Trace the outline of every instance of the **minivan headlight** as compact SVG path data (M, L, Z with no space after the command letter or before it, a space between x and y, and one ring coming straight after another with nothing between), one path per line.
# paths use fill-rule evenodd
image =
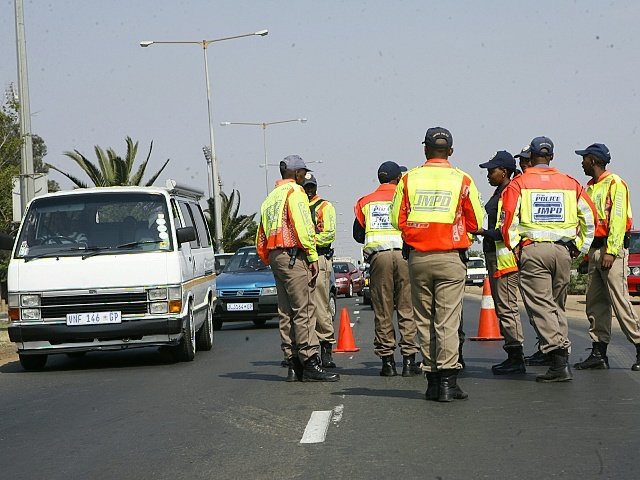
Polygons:
M24 320L39 320L40 318L40 309L38 308L23 308L21 311L21 319Z
M277 290L276 287L265 287L261 289L261 295L275 295L277 294Z
M167 298L167 289L165 288L156 288L154 289L149 289L148 292L148 299L151 301L166 300Z

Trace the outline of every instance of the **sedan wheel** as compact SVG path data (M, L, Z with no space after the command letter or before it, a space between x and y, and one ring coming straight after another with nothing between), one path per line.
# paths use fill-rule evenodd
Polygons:
M353 295L353 284L350 282L348 285L348 291L346 295L347 298L351 298Z

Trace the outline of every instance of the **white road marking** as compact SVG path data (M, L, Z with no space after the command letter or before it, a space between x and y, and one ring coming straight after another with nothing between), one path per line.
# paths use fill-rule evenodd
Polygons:
M351 322L350 321L350 326L353 327L354 327L355 323Z
M301 444L318 443L324 442L330 422L336 425L342 420L344 409L344 405L340 404L331 411L313 411L308 422L300 442Z
M353 310L353 314L357 315L361 312L359 310L355 310L354 312Z
M301 444L316 443L320 443L324 442L329 424L332 416L332 411L313 411L308 422L300 442Z

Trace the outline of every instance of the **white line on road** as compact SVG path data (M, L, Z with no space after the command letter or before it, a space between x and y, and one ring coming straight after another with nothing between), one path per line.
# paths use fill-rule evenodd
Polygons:
M353 313L354 315L358 315L360 312L359 310L354 310Z
M341 421L344 409L344 405L342 404L337 406L331 411L313 411L307 424L300 443L304 444L313 443L321 443L325 441L326 435L330 422L333 422L335 426Z

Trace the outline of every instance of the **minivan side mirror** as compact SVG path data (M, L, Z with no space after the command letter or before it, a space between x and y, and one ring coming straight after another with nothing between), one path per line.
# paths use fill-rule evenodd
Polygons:
M176 234L178 242L180 245L187 242L196 241L196 232L194 226L188 226L186 227L181 227L176 230Z
M15 238L12 236L2 233L0 233L0 250L9 251L13 250L14 241L15 243Z

